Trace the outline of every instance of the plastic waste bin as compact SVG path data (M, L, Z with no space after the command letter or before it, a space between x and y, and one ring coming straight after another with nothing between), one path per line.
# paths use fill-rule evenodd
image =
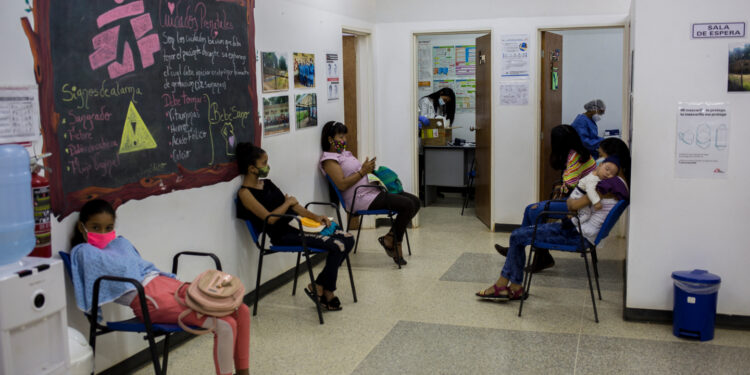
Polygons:
M85 337L78 331L68 326L68 334L70 362L70 375L88 375L92 374L94 369L93 356L93 351Z
M706 270L695 269L691 271L676 271L672 273L674 285L673 332L676 337L698 338L701 342L713 339L714 335L714 327L717 304L718 291L722 279L717 275L710 273Z

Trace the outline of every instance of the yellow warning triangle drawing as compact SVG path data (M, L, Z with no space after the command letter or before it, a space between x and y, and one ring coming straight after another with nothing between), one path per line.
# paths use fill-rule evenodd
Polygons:
M120 154L156 148L157 144L150 133L143 120L136 109L132 101L131 101L128 110L123 130L119 152Z

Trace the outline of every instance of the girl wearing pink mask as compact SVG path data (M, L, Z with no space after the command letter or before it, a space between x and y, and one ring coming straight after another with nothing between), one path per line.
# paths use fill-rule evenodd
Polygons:
M121 236L117 236L114 229L116 216L113 207L104 200L96 199L88 202L81 208L78 222L75 227L71 244L71 277L78 307L85 312L95 313L100 306L91 306L91 299L94 281L101 276L106 275L117 276L139 280L144 289L150 318L152 323L176 324L178 316L186 308L179 304L175 298L175 293L182 283L173 274L162 272L151 263L141 258L138 252L128 240ZM250 327L249 308L243 303L233 314L216 320L214 332L214 360L217 375L232 374L235 368L238 375L249 375L249 332ZM101 283L99 305L114 302L131 307L136 317L143 322L143 315L139 298L134 286L128 283L108 283ZM182 319L185 324L200 327L214 327L214 321L204 316L200 318L193 312ZM187 288L181 288L179 295L183 298Z

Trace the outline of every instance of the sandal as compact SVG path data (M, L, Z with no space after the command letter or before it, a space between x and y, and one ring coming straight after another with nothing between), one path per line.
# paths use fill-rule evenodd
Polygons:
M391 247L386 246L385 241L385 237L388 235L385 235L378 238L378 241L380 244L384 249L388 256L394 258L397 256L397 252L395 247L391 246ZM393 238L392 235L391 238Z
M493 284L492 287L494 291L492 294L484 294L484 290L479 292L476 292L475 295L481 298L487 299L500 300L508 300L510 292L508 286L499 287L495 284ZM507 293L499 294L504 291Z

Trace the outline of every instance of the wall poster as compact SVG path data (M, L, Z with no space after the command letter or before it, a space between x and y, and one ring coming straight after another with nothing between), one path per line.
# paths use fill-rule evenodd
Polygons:
M724 103L679 103L677 118L675 160L675 177L682 178L726 179L728 171L729 136L729 116L728 105Z

